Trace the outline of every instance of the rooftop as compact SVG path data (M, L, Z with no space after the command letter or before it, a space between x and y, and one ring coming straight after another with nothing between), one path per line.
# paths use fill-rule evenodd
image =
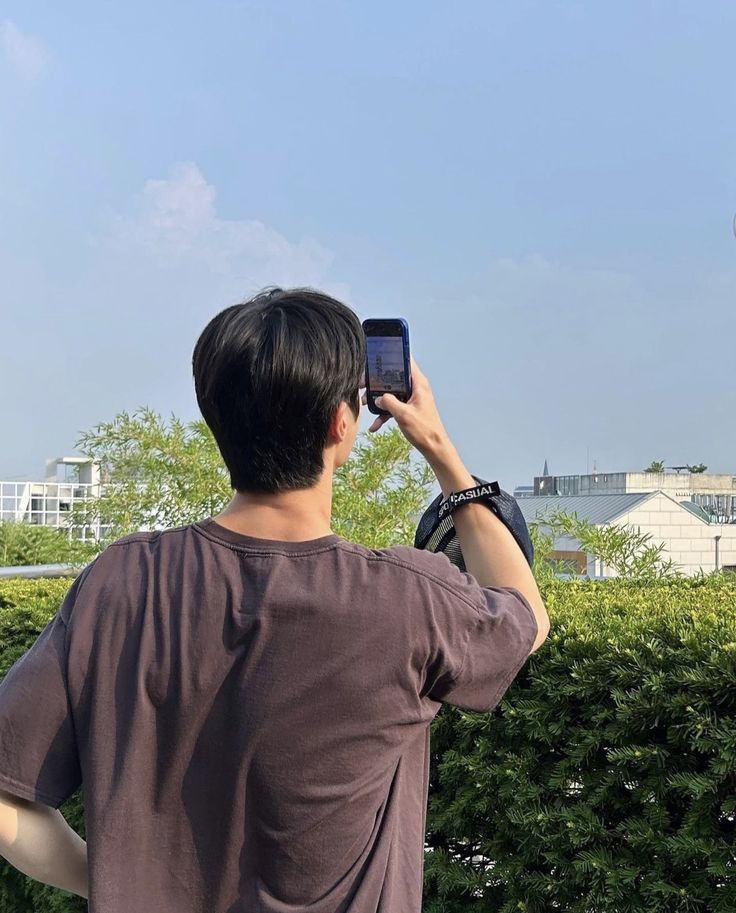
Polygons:
M642 502L654 496L658 492L644 492L642 493L614 494L596 494L573 496L536 496L519 498L517 503L527 523L543 518L553 511L560 510L566 513L575 512L579 518L594 524L603 524L611 522L632 510Z

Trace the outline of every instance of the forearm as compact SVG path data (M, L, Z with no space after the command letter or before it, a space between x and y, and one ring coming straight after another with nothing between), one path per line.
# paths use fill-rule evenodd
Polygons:
M84 897L88 898L87 848L86 843L68 824L58 810L39 804L19 800L12 808L4 807L3 829L0 833L0 853L11 865L30 878Z
M519 590L533 608L539 627L539 633L535 647L545 639L549 625L549 620L534 576L522 550L505 524L481 502L470 502L457 507L452 514L453 525L456 529L467 571L474 576L481 586L510 587ZM474 487L478 484L463 463L453 445L448 442L427 457L446 498L451 492Z

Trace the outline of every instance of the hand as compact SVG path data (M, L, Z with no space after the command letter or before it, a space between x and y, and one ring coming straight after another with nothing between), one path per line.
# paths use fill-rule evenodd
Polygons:
M412 395L405 404L392 394L385 393L377 399L377 405L391 414L387 416L378 416L368 430L372 432L378 431L384 424L394 418L405 437L426 457L449 444L449 438L440 418L429 381L411 355ZM367 404L367 396L364 392L361 403Z

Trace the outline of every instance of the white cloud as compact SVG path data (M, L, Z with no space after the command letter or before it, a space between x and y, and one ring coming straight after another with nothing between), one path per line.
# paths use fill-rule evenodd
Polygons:
M129 250L156 262L158 266L193 269L236 282L244 295L266 285L296 286L303 285L319 286L344 293L345 287L326 282L334 254L315 240L305 239L294 242L256 219L220 219L215 206L216 191L193 162L175 164L168 178L148 180L138 198L134 215L117 218L113 234L114 245Z
M21 76L27 79L37 79L45 72L48 62L48 55L43 45L37 38L24 34L11 20L4 20L0 28L0 47L5 58L11 67Z

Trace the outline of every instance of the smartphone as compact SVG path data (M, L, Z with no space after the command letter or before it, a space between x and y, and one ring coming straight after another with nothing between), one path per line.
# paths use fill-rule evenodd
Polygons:
M367 347L366 386L367 404L370 412L377 415L390 415L387 411L379 408L375 402L375 398L389 392L405 403L412 394L408 322L403 318L366 319L362 324L365 334Z

